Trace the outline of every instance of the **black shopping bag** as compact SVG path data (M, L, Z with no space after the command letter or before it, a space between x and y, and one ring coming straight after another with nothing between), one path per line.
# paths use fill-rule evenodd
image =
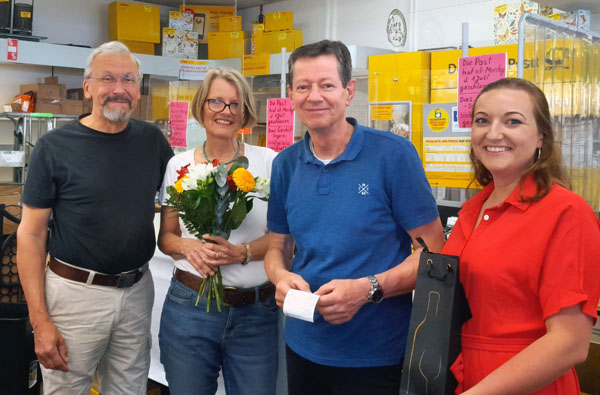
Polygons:
M413 303L402 375L400 395L447 395L454 394L457 383L449 368L461 352L461 326L471 315L459 275L459 261L458 256L430 253L422 238L417 238L424 249L420 258Z

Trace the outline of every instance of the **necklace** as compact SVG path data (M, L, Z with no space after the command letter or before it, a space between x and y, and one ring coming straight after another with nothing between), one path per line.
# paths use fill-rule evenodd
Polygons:
M237 152L233 159L232 159L229 161L223 163L221 164L227 165L235 161L240 155L241 150L241 146L239 140L236 140L238 148ZM205 148L206 146L206 140L203 145L203 154L208 163L212 162L211 161L207 155Z

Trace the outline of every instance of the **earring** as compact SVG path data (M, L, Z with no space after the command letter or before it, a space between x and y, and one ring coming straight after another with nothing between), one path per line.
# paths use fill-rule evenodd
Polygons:
M542 150L541 148L537 148L536 151L536 160L540 160Z

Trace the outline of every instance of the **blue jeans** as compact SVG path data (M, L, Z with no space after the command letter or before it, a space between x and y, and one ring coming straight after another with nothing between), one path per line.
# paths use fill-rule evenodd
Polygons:
M205 298L195 306L197 293L173 278L166 297L162 313L159 334L160 358L164 367L171 395L215 395L217 388L217 378L222 367L226 393L234 395L275 395L278 359L278 334L277 330L278 314L274 297L258 304L235 307L223 307L219 313L213 300L209 314L206 311L206 302Z

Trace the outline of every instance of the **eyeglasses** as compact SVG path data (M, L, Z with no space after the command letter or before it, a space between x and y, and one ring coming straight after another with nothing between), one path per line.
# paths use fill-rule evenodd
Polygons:
M215 113L219 113L224 111L226 107L229 107L229 110L232 115L239 115L240 111L240 104L235 102L227 104L225 102L218 99L207 99L206 101L208 104L208 108Z
M140 82L141 78L133 74L127 74L120 76L115 76L111 74L108 74L101 77L88 77L88 79L97 80L102 84L108 86L112 85L116 85L119 80L121 81L122 85L127 86L132 86Z

